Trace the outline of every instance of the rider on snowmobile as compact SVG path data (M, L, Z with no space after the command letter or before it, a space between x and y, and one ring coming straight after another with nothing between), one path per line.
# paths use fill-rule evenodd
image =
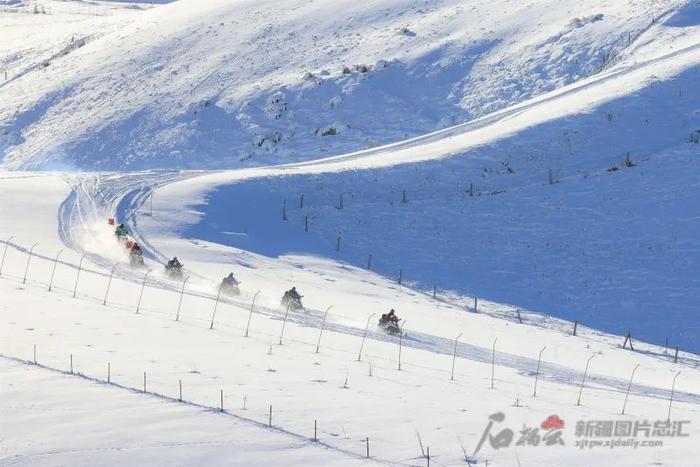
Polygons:
M182 264L181 264L176 256L172 259L173 260L168 261L167 266L168 269L174 269L179 270L182 268Z
M224 277L222 281L223 284L229 286L235 286L239 285L239 282L234 275L232 271L228 276Z
M139 266L144 265L143 253L138 243L134 242L129 251L129 259L132 266Z
M293 288L285 292L285 297L287 297L291 299L296 301L300 301L302 297L297 291L295 287L291 287Z
M395 309L391 309L388 313L382 314L380 321L380 323L385 324L389 323L390 322L396 324L398 324L399 320L395 313Z
M122 223L117 226L115 230L115 235L118 237L124 237L128 235L128 231L124 224Z

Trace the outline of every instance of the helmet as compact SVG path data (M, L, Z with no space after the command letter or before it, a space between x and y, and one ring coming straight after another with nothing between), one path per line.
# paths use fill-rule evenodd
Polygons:
M291 290L294 291L296 291L296 287L293 286Z

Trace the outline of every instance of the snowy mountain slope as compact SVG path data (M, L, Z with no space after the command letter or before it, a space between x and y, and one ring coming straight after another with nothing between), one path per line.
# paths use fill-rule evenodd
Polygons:
M38 0L0 9L0 21L14 28L0 58L12 72L0 84L0 135L5 168L120 168L119 172L0 172L0 298L0 368L0 420L19 420L18 432L0 433L0 464L189 463L319 465L365 462L393 465L426 465L426 445L434 465L508 465L694 465L700 416L700 379L694 299L700 290L695 274L698 189L700 3L663 1L507 2L406 1L328 2L177 1L153 8L139 4ZM662 424L685 419L686 436L663 437L663 445L582 449L575 444L600 423ZM105 219L124 221L146 252L146 269L132 268ZM544 438L521 436L554 415L564 422L562 446L544 446ZM512 428L514 445L500 450L482 436L490 415L504 413L492 432ZM407 334L399 340L376 327L377 314L396 307ZM306 311L285 313L278 299L293 284L302 291ZM242 281L240 297L220 295L220 279L232 269ZM176 254L185 264L186 280L169 280L162 264ZM241 170L178 171L177 167L248 167ZM632 332L634 351L621 347L626 331ZM28 13L44 6L52 21ZM85 42L72 41L72 21ZM312 446L316 422L322 446ZM99 23L78 20L87 15L99 16ZM124 167L167 169L124 172ZM273 430L266 428L274 406Z
M367 265L368 255L373 254L373 269L394 280L399 275L425 290L439 288L528 308L616 333L628 332L659 345L667 341L697 353L697 323L693 318L698 285L690 270L699 259L693 235L700 227L688 207L697 203L697 144L688 141L700 124L697 87L700 53L696 36L676 35L672 28L661 42L669 55L627 67L619 65L603 74L479 120L407 142L323 160L278 167L218 173L193 178L158 189L155 204L165 211L157 218L139 217L132 224L157 249L174 252L193 249L191 242L213 242L274 258L303 253L341 259L357 266ZM286 199L288 223L282 222L281 208ZM196 247L190 254L216 259ZM344 196L344 209L338 209L340 193ZM343 247L336 253L339 236Z
M682 353L678 365L660 348L635 342L636 353L621 349L617 337L582 329L576 338L558 329L520 325L482 313L474 314L396 286L372 273L321 259L297 258L295 271L281 262L248 256L249 267L240 269L244 290L242 303L221 302L213 329L209 329L216 281L231 266L195 254L197 245L187 252L187 269L209 280L194 279L183 301L179 321L172 319L178 304L178 293L161 286L161 279L149 280L140 300L141 278L131 279L125 263L105 296L109 271L86 262L74 300L72 296L80 252L65 251L49 292L55 248L61 246L59 219L55 216L70 186L59 177L17 173L3 178L0 209L8 213L21 199L31 216L10 216L2 228L15 233L0 279L0 353L69 372L71 354L75 372L105 382L109 362L111 386L39 375L40 368L21 371L3 361L3 391L2 420L20 418L29 397L34 396L34 417L21 423L23 432L3 439L3 463L27 463L42 451L39 461L89 464L96 452L84 450L93 441L106 462L139 462L145 455L152 465L226 459L233 464L266 461L257 455L260 446L277 446L273 453L288 465L343 463L363 454L369 436L373 461L393 465L425 465L415 433L429 446L433 464L464 465L463 447L471 456L492 412L504 411L508 426L518 430L522 424L537 425L554 413L566 422L563 446L495 450L486 444L475 457L480 465L544 464L549 465L638 465L645 462L684 466L693 454L699 403L697 356ZM672 419L689 420L686 438L667 439L661 448L619 451L611 458L609 449L580 449L575 446L577 421L608 419L629 421L660 420L667 416L670 382L677 371L683 371L675 388ZM393 302L407 321L400 372L397 368L397 341L372 329L365 344L361 363L356 358L368 313L382 309ZM290 313L283 344L278 345L284 312L275 303L290 280L302 286L309 313ZM75 426L88 437L68 438L37 427L54 449L40 449L23 431L43 421ZM227 413L256 422L257 426L205 412L195 413L176 402L180 380L184 399L217 410L222 389ZM245 435L242 458L226 451L230 431ZM580 404L576 405L585 358L595 353ZM536 397L531 397L537 353L546 345ZM619 416L630 373L636 364L641 365L632 385L625 416ZM452 341L458 332L465 332L457 348L455 379L450 381ZM264 429L270 403L274 408L273 426L292 434L287 438ZM243 337L252 296L260 288L249 337ZM28 257L23 249L38 240L25 284L21 283ZM211 257L236 256L240 253L210 243ZM318 421L318 436L330 449L312 449L313 419ZM322 340L318 340L323 308L334 303ZM491 346L497 337L494 389L487 390L491 380ZM45 187L42 196L27 197L25 191L38 184ZM154 447L166 441L173 446L163 458ZM106 407L114 409L116 416L95 417ZM134 430L124 431L125 424L143 420ZM189 443L203 442L210 437L207 451ZM148 395L140 394L145 370ZM157 218L166 214L155 204L153 214ZM76 397L93 411L79 410ZM209 289L208 297L191 293ZM59 405L63 413L46 411ZM30 380L35 387L21 391Z
M657 24L650 21L669 17L685 4L657 0L609 2L590 0L574 4L553 0L534 3L437 1L289 2L281 9L276 2L179 1L144 11L134 10L108 18L115 30L83 32L79 22L77 38L92 33L88 44L58 58L54 50L39 50L20 66L9 65L8 80L0 88L0 120L5 127L3 167L9 168L74 167L86 169L157 168L225 168L308 159L405 139L497 110L596 73L653 32ZM38 24L34 16L3 14L2 19L24 30ZM10 29L8 55L23 57L22 32ZM61 32L51 40L68 47L67 35ZM59 30L73 30L71 15Z

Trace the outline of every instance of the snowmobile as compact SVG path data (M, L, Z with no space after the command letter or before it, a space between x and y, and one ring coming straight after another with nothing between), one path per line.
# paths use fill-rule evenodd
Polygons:
M114 233L117 240L121 243L123 243L127 241L128 235L129 234L128 229L123 225L125 224L119 224L116 228Z
M128 230L123 223L118 225L115 229L115 234L118 238L125 237L128 235Z
M285 292L281 300L282 307L289 307L290 310L294 311L305 310L301 301L302 296L297 293L295 286L292 289Z
M169 261L165 266L165 270L167 275L172 279L180 279L184 276L182 270L183 266L175 256L173 259Z
M382 315L377 325L388 334L397 335L401 333L401 329L399 325L399 319L395 315L393 310L390 311L392 312Z
M136 242L131 247L129 251L129 259L131 267L141 267L145 266L144 258L143 257L143 253L140 247Z
M232 296L236 296L240 295L240 291L239 286L240 282L236 280L232 273L231 273L223 279L221 283L221 291L226 295Z

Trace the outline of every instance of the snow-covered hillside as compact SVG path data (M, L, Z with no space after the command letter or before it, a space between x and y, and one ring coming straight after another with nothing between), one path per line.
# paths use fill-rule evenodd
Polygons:
M141 169L146 168L225 168L309 159L405 139L489 113L599 72L652 42L659 23L678 12L677 0L643 0L570 2L558 0L532 2L439 0L305 1L213 1L183 0L151 9L128 5L34 0L50 14L9 14L26 2L7 7L2 13L3 39L0 43L0 70L8 73L0 83L0 122L4 134L0 149L5 168Z
M630 331L645 340L699 351L697 322L694 318L699 285L691 272L700 259L696 238L700 225L690 207L698 203L698 131L700 127L700 96L696 84L700 78L700 29L688 21L687 9L670 16L668 25L658 26L653 55L648 50L595 76L458 127L387 147L297 165L211 175L162 189L157 198L168 210L167 217L140 219L152 241L164 232L183 241L171 250L183 248L189 239L206 240L273 257L299 253L336 257L357 266L366 265L373 254L373 269L395 280L399 276L424 290L441 289L525 307L620 334ZM287 222L283 222L281 211L285 202Z
M328 259L299 256L283 261L243 254L216 244L197 242L187 248L176 238L153 237L159 248L177 247L190 278L180 300L182 283L168 279L153 255L146 258L152 273L128 268L105 221L96 221L120 186L138 187L159 174L81 176L82 183L72 192L75 179L31 173L6 174L0 185L0 209L8 215L2 232L12 232L0 277L0 389L0 462L4 465L170 465L174 464L257 465L279 462L288 465L353 465L358 462L392 465L426 465L428 445L432 464L465 465L465 456L480 466L531 464L582 466L692 465L700 416L698 356L680 351L678 361L661 347L634 341L635 352L621 348L621 338L580 326L574 338L569 323L522 313L523 325L518 323L514 309L480 301L478 314L398 285L373 273ZM671 396L671 421L684 421L684 437L637 436L637 441L664 441L653 447L618 447L614 457L606 447L579 449L577 442L597 439L583 436L576 426L601 420L645 423L667 420ZM493 430L514 429L517 443L522 425L538 427L553 414L565 422L561 444L496 449L488 442L476 451L490 415L500 412L507 418ZM373 322L389 303L398 308L407 337L386 336ZM232 267L242 281L242 296L216 300L216 281ZM304 295L306 311L286 313L278 304L281 292L295 283ZM144 214L150 209L146 196L132 199ZM90 180L102 182L101 195L91 198ZM166 217L167 207L154 202L153 217ZM70 243L90 231L92 242ZM370 459L365 461L368 438Z
M700 331L697 318L700 204L700 2L696 0L489 1L485 0L183 0L167 1L0 0L0 465L433 465L611 467L648 465L690 467L697 464L700 415ZM376 321L392 307L401 319L399 333L386 332ZM304 297L302 310L282 306L280 296L294 285ZM240 295L226 293L220 280L231 271L240 279ZM184 264L182 277L169 275L163 265L176 254ZM132 265L127 249L138 241L146 264ZM127 242L115 240L114 219L128 228Z

